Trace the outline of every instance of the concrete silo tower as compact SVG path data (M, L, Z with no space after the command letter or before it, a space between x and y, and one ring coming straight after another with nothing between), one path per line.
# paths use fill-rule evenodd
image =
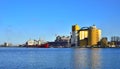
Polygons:
M71 41L71 46L78 46L78 32L80 29L80 27L76 24L77 25L73 25L72 28Z

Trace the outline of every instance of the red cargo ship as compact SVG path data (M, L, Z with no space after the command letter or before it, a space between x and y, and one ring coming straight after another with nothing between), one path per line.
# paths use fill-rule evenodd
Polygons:
M49 44L48 43L44 43L46 44L36 45L36 47L41 48L49 48Z

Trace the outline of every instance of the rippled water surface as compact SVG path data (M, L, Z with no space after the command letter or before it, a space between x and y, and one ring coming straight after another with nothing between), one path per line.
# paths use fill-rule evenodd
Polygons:
M41 48L0 48L0 69L120 69L120 48L93 48L95 49L87 48L80 48L76 49L64 48L47 48L49 49Z

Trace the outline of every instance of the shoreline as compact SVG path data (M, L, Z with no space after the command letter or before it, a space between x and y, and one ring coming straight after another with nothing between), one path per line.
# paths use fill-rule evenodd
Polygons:
M61 47L64 48L120 48L120 47ZM25 47L13 46L8 47L2 46L0 46L0 48L44 48L42 47ZM61 48L59 47L48 47L51 48Z

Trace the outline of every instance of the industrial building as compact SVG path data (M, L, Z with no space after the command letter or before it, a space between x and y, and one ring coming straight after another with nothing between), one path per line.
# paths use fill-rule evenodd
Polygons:
M69 42L70 38L69 36L57 36L55 42Z
M54 42L48 42L51 47L59 48L60 47L66 48L70 47L70 37L68 36L56 36L56 38Z
M95 25L88 27L84 27L80 28L77 24L75 25L73 25L72 28L71 41L71 46L78 46L82 47L91 46L96 46L100 40L101 38L101 30L96 27Z
M116 47L120 47L120 37L118 36L112 36L111 38L111 42L113 42Z

